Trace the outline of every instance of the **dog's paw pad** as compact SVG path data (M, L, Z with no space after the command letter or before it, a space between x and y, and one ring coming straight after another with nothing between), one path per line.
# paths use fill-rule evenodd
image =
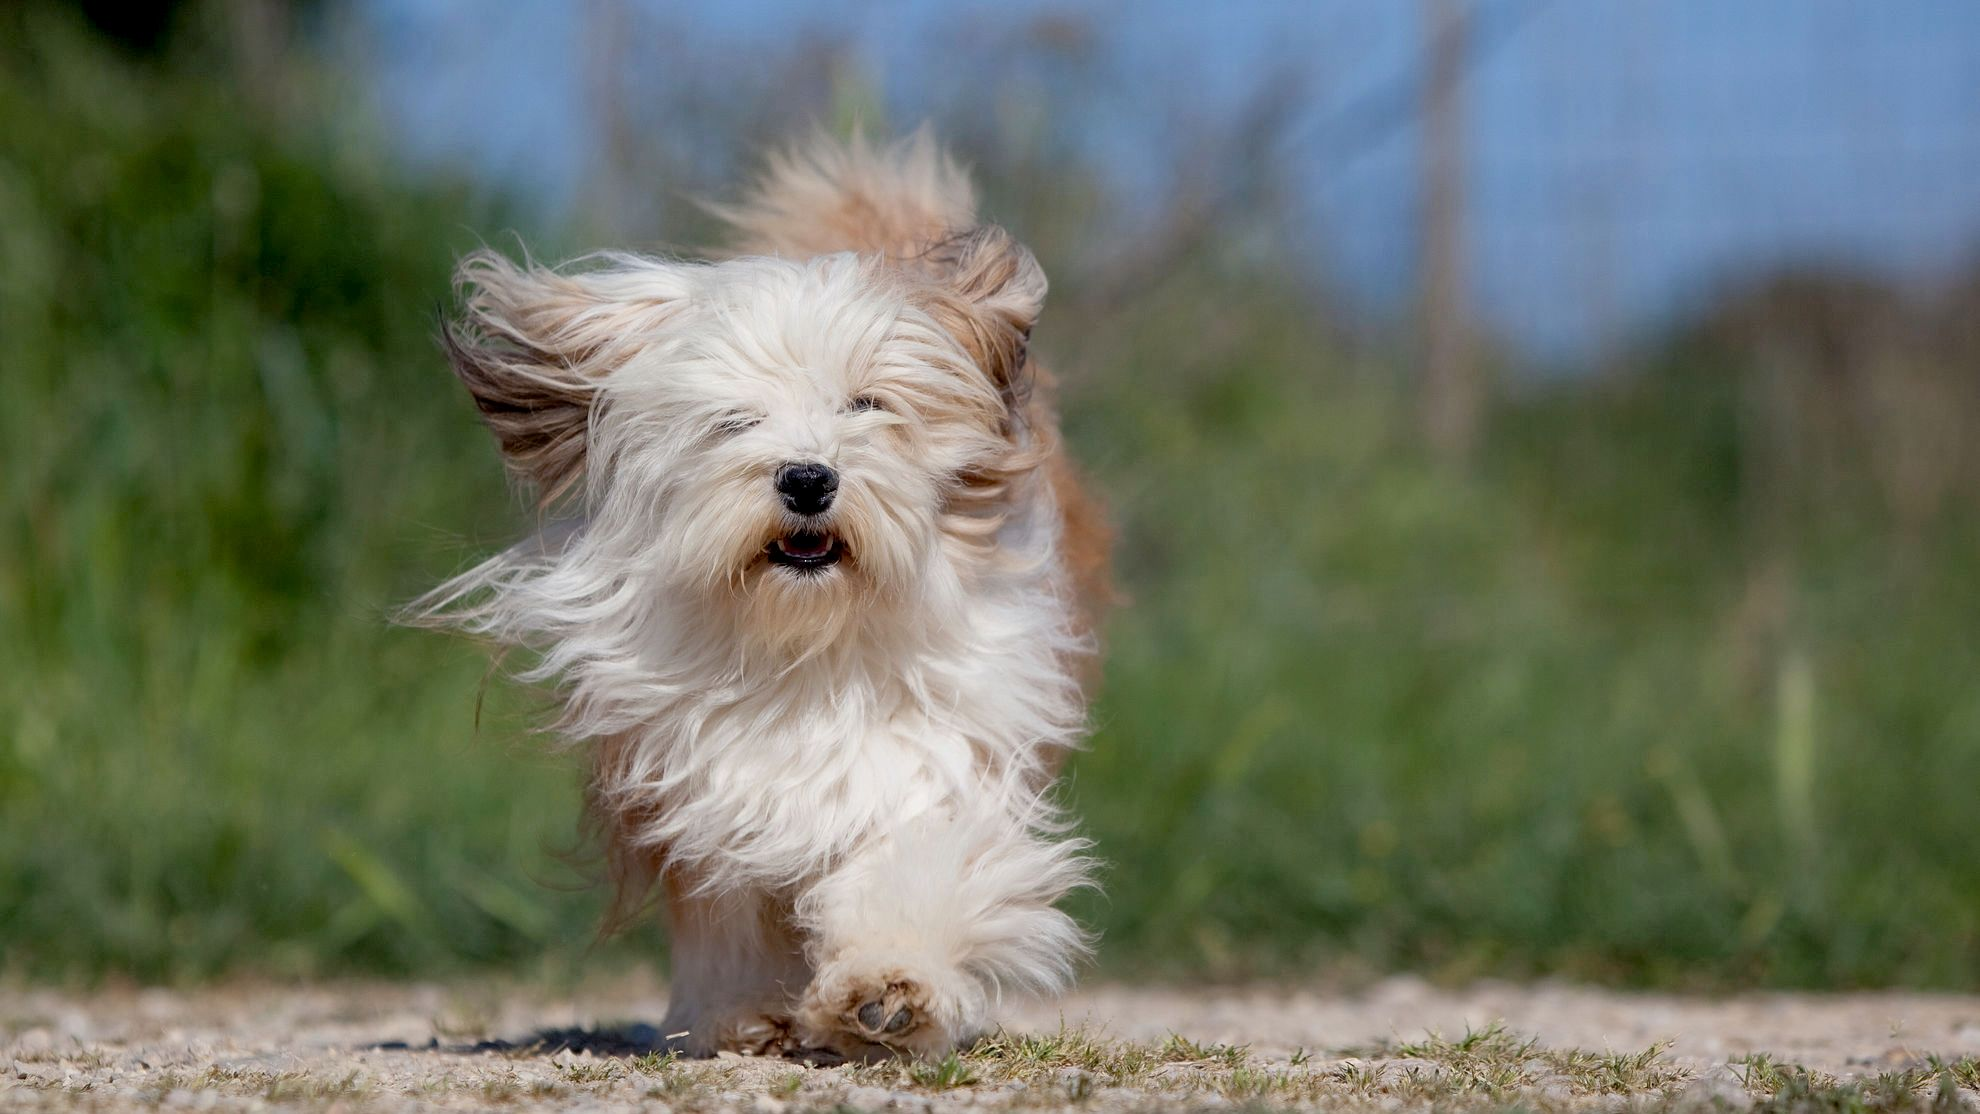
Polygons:
M853 1059L870 1060L889 1055L939 1056L957 1045L968 1005L963 996L969 989L961 972L887 964L841 963L820 972L797 1009L798 1031L809 1045L834 1048Z
M919 1019L919 1013L914 1002L926 996L921 988L911 981L892 981L877 996L865 1000L850 1012L848 1028L874 1043L885 1043L908 1034L915 1028Z
M879 1033L884 1015L884 1005L878 1000L866 1002L857 1012L857 1018L861 1026L869 1032Z
M868 1038L874 1040L900 1035L908 1030L916 1020L915 1010L905 1004L888 1013L888 1001L882 999L873 999L860 1006L855 1015L859 1027Z
M880 1050L921 1052L923 1044L940 1039L939 1005L924 980L900 971L842 973L825 979L812 988L806 1006L799 1010L803 1028L816 1044L834 1046L859 1058L870 1058Z

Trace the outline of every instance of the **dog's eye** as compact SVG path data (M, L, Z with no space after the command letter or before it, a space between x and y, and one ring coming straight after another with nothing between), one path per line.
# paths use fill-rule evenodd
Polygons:
M732 412L717 422L714 427L716 434L724 436L733 436L754 427L760 423L761 418L755 415L739 412Z
M871 395L859 395L852 398L847 406L848 412L854 413L870 411L886 412L887 408L879 399Z

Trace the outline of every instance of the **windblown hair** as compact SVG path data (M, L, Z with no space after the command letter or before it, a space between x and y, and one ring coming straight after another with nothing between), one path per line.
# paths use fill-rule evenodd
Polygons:
M763 179L723 214L736 229L733 253L708 264L608 253L559 270L479 251L460 265L461 312L444 345L515 475L535 489L553 524L416 601L413 615L534 651L523 679L558 685L565 706L556 728L592 756L589 810L602 836L622 920L664 879L676 938L678 996L670 1019L700 1023L697 1051L736 1044L736 1016L780 1019L819 1040L941 1044L980 1024L1000 985L1050 989L1069 978L1084 937L1052 903L1086 879L1086 862L1048 792L1060 758L1081 737L1097 613L1106 600L1104 528L1061 452L1046 381L1028 347L1048 286L1036 259L999 227L979 224L968 178L925 134L885 147L815 141L771 158ZM795 511L779 479L794 461L835 477L827 511ZM875 982L920 988L871 1025ZM805 1000L778 1013L764 984L809 981ZM867 953L893 939L887 978Z
M761 176L736 203L710 207L735 230L730 252L736 255L777 255L798 258L848 251L905 260L917 258L932 246L977 226L975 190L965 171L923 131L881 150L859 135L843 145L821 136L769 155Z

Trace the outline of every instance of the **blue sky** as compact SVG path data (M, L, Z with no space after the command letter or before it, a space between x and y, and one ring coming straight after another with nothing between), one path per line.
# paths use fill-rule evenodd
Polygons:
M1614 340L1682 316L1734 280L1783 264L1815 262L1869 268L1923 282L1980 258L1980 4L1967 0L1480 0L1474 8L1479 57L1467 87L1470 260L1478 309L1489 328L1538 358L1571 362ZM846 43L895 121L941 120L961 98L986 96L951 59L1051 16L1088 28L1098 82L1083 103L1052 105L1117 172L1125 196L1145 192L1191 126L1228 120L1269 77L1291 74L1301 92L1287 146L1297 239L1347 306L1376 320L1393 320L1413 290L1417 246L1415 130L1381 109L1411 89L1420 60L1422 6L1413 0L1081 0L736 1L699 6L645 4L642 25L668 37L653 66L678 52L733 61L735 83L749 84L752 50L786 47L810 30ZM457 163L555 209L572 203L594 147L585 110L584 33L571 5L550 0L368 0L357 57L395 134L415 158Z

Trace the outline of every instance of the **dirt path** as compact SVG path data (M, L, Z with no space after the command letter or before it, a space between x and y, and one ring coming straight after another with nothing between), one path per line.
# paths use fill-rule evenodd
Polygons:
M384 1109L565 1106L775 1111L844 1106L866 1109L1210 1107L1244 1105L1385 1109L1473 1108L1610 1109L1626 1094L1675 1110L1774 1101L1814 1110L1851 1096L1868 1107L1980 1111L1980 998L1899 994L1745 996L1721 1000L1622 994L1570 987L1483 985L1455 993L1396 978L1352 994L1273 989L1201 991L1096 986L1057 1005L1009 1010L1011 1036L944 1064L818 1069L790 1063L736 1060L689 1063L625 1053L654 1034L637 1023L660 1017L665 993L650 980L631 979L569 995L526 987L336 985L69 994L33 989L0 991L0 1109L322 1107ZM578 1047L503 1047L561 1027L587 1030Z

